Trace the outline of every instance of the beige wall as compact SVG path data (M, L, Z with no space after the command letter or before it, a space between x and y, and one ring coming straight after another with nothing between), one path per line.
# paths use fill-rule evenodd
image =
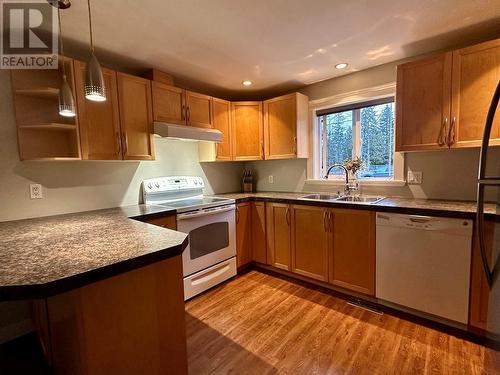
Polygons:
M477 172L479 156L479 149L463 149L461 150L448 150L428 152L411 153L405 154L405 177L407 170L423 171L423 183L419 185L409 185L402 187L362 187L362 193L369 194L378 194L386 196L397 196L436 199L475 200ZM321 186L306 183L307 161L303 160L290 160L255 162L247 163L246 167L253 169L257 177L257 190L266 191L338 191L341 186ZM395 81L397 62L386 64L344 76L316 83L299 90L313 100L390 83ZM491 157L500 158L500 147L491 151ZM273 175L274 183L269 185L268 175Z
M139 202L141 180L148 178L167 175L199 175L204 178L206 185L206 193L218 193L238 190L240 186L241 163L202 164L198 163L198 147L196 142L185 142L156 139L157 160L150 162L20 162L18 157L15 122L9 72L0 70L0 221L17 219L135 204ZM14 338L32 330L29 303L15 302L0 303L0 343ZM42 183L44 199L30 200L29 195L29 183Z
M157 160L149 162L95 162L91 161L61 162L20 162L18 156L15 125L9 73L5 71L0 71L0 221L119 206L137 204L140 196L140 184L143 179L167 175L200 175L205 179L207 194L239 190L240 185L239 178L242 167L242 163L199 164L198 159L198 147L196 142L186 142L156 139ZM42 183L44 199L30 200L29 195L29 183Z

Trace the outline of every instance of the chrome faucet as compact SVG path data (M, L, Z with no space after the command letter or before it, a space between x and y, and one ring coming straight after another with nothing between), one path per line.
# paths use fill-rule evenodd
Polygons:
M345 166L337 163L338 164L333 164L333 165L329 167L324 177L326 179L328 179L328 177L332 169L336 168L340 168L344 170L345 174L345 178L344 193L347 195L349 195L351 190L349 182L349 172Z

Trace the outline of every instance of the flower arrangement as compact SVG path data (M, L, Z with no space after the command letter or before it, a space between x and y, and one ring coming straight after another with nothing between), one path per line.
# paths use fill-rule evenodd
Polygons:
M364 164L364 162L357 156L351 159L346 159L343 164L344 167L354 175L361 169L363 168Z

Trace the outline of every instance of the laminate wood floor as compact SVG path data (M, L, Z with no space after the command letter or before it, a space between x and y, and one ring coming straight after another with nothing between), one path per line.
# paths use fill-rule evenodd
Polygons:
M317 288L299 284L288 280L252 270L187 302L186 307L189 365L189 374L408 374L500 374L500 353L484 347L387 314L379 315L347 304L347 302Z

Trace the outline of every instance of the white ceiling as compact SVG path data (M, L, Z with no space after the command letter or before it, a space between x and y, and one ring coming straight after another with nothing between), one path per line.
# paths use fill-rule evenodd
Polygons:
M466 39L500 32L500 0L349 0L345 1L329 0L141 0L92 0L95 52L102 61L137 69L154 67L171 73L185 82L196 82L198 86L232 95L245 91L263 94L300 86L388 62L453 45L461 44ZM61 13L64 35L70 51L84 52L88 42L87 0L72 0L71 8ZM342 72L333 68L338 62L348 62L350 67ZM241 81L251 79L255 84L249 89L243 88Z

